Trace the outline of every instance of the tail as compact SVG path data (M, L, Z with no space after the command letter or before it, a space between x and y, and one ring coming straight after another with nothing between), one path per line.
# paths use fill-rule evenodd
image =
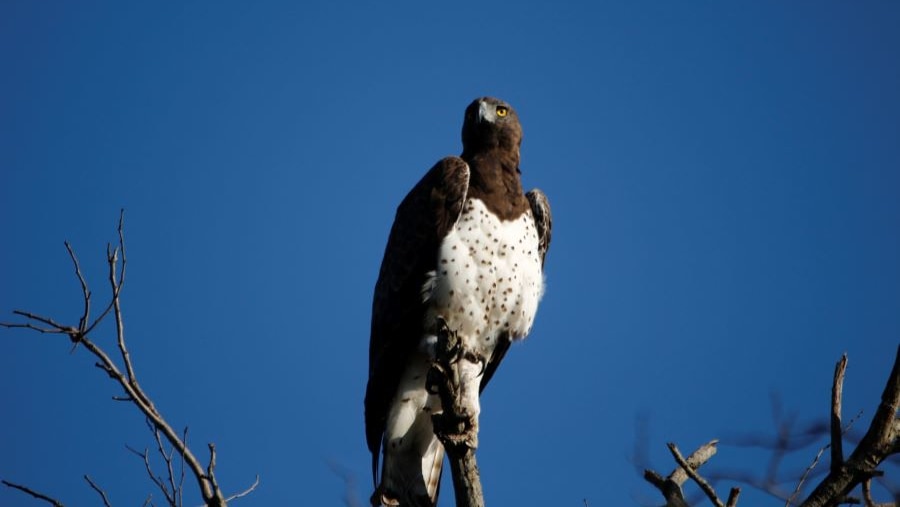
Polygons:
M403 448L402 441L392 449L385 450L380 484L371 499L373 506L434 507L437 503L443 464L444 448L437 438L432 435L425 448Z

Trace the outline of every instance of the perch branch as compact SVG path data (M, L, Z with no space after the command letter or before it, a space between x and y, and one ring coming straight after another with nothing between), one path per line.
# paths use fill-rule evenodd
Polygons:
M483 492L475 454L478 444L479 387L483 361L471 350L467 350L464 340L442 322L438 333L434 363L428 374L428 390L440 396L442 411L432 415L435 434L444 446L450 465L457 507L484 507Z

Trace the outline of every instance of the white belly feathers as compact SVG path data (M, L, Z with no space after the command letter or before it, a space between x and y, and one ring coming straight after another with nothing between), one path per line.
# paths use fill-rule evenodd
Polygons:
M476 340L488 357L501 333L508 333L511 339L520 339L527 335L531 328L543 290L543 279L538 236L530 210L514 221L502 221L488 212L486 207L479 199L468 199L459 220L441 244L437 270L423 289L423 296L432 302L428 317L430 325L438 315L445 320L451 330Z
M431 413L440 409L440 401L436 395L429 394L425 387L425 380L430 367L436 338L433 334L438 317L443 318L450 329L478 348L485 360L489 359L502 332L512 339L522 339L531 329L543 290L543 279L538 236L530 210L514 221L502 221L490 213L480 200L468 198L461 217L440 245L437 270L430 273L422 289L422 296L429 305L419 350L414 354L401 379L396 396L389 413L384 436L385 470L403 469L402 460L411 460L413 470L419 470L430 488L436 488L443 452L433 435ZM386 487L394 488L393 480L401 480L386 472Z

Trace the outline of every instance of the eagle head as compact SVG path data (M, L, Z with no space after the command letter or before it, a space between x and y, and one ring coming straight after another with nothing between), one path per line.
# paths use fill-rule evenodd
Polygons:
M491 97L481 97L473 101L466 109L462 131L463 151L471 153L499 148L517 153L522 142L522 129L516 112L509 104L502 100Z

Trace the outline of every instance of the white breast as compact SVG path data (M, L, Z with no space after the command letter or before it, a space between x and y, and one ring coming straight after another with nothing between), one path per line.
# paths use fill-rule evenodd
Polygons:
M538 236L530 210L518 219L511 221L502 221L488 212L484 203L476 199L468 199L460 218L440 246L437 269L430 274L422 289L423 298L430 303L425 324L427 330L417 351L406 368L388 416L384 438L384 484L391 489L416 483L402 473L411 470L425 479L431 492L436 488L443 452L433 435L431 413L440 409L440 400L425 389L425 382L436 337L432 334L437 317L443 318L450 328L479 349L484 358L489 358L501 333L507 333L511 339L522 339L531 329L543 289L542 267L538 249ZM477 386L471 405L478 411Z
M538 249L538 236L530 210L514 221L502 221L488 211L484 203L477 199L469 199L460 218L441 245L438 260L438 268L426 288L426 296L432 303L429 317L443 317L450 329L462 335L475 338L488 354L492 351L498 335L504 331L513 339L523 338L531 329L543 289L542 267Z

